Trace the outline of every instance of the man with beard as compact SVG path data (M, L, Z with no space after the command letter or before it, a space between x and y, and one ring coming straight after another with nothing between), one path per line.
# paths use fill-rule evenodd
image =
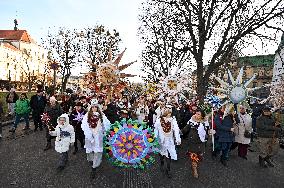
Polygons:
M275 119L272 116L271 109L268 107L264 107L262 111L262 115L258 118L257 117L256 125L257 137L258 135L257 141L260 153L259 154L259 165L264 168L267 168L267 165L274 168L274 164L271 162L271 158L278 153L279 147L279 137L281 129L280 127L276 125Z

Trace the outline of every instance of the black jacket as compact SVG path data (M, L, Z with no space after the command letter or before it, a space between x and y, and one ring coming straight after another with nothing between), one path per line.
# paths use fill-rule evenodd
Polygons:
M54 106L49 105L51 104L47 104L47 106L45 108L44 112L48 114L50 118L50 122L51 126L55 128L57 125L57 118L63 114L63 112L61 107L58 103Z
M71 113L70 116L69 121L70 119L70 123L74 128L75 132L81 131L82 130L81 127L81 123L83 122L77 119L78 117L78 113L75 108ZM80 114L85 115L87 112L82 108L81 112L80 110L79 112Z
M42 97L38 98L38 95L34 95L31 97L30 104L32 111L33 114L41 114L45 111L44 110L47 103L46 97L44 96L40 96Z
M280 134L281 129L277 127L275 127L275 121L273 117L271 116L266 116L262 115L258 118L257 119L256 124L256 128L257 136L263 138L272 138L274 135L277 139L279 136L279 132Z

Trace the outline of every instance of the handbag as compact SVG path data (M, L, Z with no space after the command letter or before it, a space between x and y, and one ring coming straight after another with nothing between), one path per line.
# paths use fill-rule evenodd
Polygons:
M245 130L244 135L245 138L251 138L251 132L247 130Z

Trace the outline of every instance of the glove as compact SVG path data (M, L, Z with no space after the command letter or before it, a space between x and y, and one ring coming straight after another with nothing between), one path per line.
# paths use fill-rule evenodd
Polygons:
M208 133L210 134L208 135L212 135L216 134L216 131L212 129L210 129Z
M178 145L181 145L181 142L179 141L175 143Z

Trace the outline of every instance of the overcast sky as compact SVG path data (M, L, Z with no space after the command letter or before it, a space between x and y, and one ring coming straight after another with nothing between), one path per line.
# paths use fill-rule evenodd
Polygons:
M141 50L137 36L137 29L139 25L138 20L138 8L142 0L0 0L0 29L13 29L14 25L13 21L16 17L19 22L19 29L26 29L37 42L40 43L40 38L45 36L49 28L54 26L57 28L63 26L73 28L82 28L99 24L104 25L111 30L116 29L120 32L122 40L121 49L128 48L122 61L122 64L137 60L138 62L130 67L124 72L130 72L133 74L139 74L141 66L139 61L139 57ZM257 49L251 47L242 50L243 54L244 55L273 54L277 48L281 36L278 34L279 41L268 43L268 46L263 47L261 43L256 44ZM141 78L137 77L131 80L137 81Z

